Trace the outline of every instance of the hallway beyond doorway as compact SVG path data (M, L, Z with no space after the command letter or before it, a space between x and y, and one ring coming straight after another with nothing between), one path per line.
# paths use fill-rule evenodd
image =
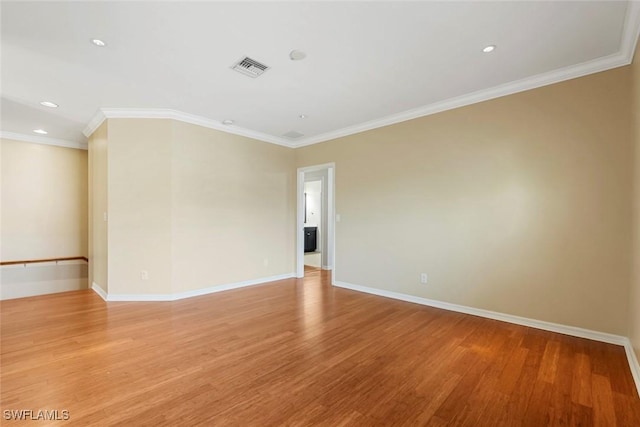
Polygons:
M318 251L314 252L304 253L304 265L307 266L316 267L320 268L321 266L321 252Z

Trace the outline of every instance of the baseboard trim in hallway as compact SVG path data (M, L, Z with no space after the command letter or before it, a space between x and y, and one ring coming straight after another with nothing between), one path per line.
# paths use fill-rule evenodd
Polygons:
M333 285L337 287L403 301L451 311L463 313L543 330L596 341L623 346L625 350L630 369L640 398L640 366L630 341L627 337L590 330L582 328L538 320L476 308L419 297L411 295L333 280Z

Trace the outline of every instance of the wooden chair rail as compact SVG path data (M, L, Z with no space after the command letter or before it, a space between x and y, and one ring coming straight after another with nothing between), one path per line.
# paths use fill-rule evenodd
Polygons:
M40 259L29 260L9 261L0 261L0 266L8 265L29 264L37 263L54 262L64 261L81 260L88 262L88 258L83 256L77 256L75 257L62 257L58 258Z

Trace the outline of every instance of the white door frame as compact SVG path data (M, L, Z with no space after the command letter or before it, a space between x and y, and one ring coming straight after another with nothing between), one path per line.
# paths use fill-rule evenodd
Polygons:
M305 173L318 171L326 169L328 171L327 194L327 211L328 215L327 222L327 255L329 269L333 269L335 265L335 163L328 163L324 164L297 168L297 205L296 238L296 278L304 278L304 189Z

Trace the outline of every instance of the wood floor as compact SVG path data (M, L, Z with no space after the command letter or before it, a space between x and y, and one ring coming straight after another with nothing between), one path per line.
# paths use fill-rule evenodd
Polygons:
M70 420L49 423L53 425L147 425L268 426L272 425L455 426L640 426L640 404L622 347L615 346L331 287L327 271L308 271L304 281L294 279L173 302L135 303L106 303L90 290L1 302L1 410L69 410ZM19 423L2 420L2 426ZM49 425L42 421L28 425Z

